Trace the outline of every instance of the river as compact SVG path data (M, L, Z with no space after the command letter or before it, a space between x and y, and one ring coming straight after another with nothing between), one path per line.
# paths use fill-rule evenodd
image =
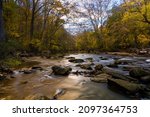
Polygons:
M134 66L143 67L149 69L150 67L150 63L145 61L149 59L148 57L142 57L122 56L118 55L102 54L72 54L59 59L49 59L38 57L30 57L26 59L29 61L35 61L40 62L39 66L43 68L43 70L37 70L34 72L30 74L25 74L16 69L14 72L14 76L15 78L5 81L0 84L0 98L3 99L19 100L28 99L32 99L36 95L43 95L47 97L52 98L58 90L62 89L65 92L57 98L63 100L80 100L78 99L85 100L126 100L133 99L126 95L113 91L107 87L107 83L99 83L91 82L90 77L88 77L81 75L70 74L67 76L60 76L50 75L52 72L51 68L53 65L57 65L70 66L73 70L72 69L73 72L79 70L79 71L84 70L78 67L76 67L77 63L69 63L67 57L73 57L83 59L84 59L86 64L90 62L85 58L93 58L93 63L95 64L99 63L104 65L105 66L111 64L113 64L115 60L121 59L124 60L132 61L132 65L129 66L134 67ZM119 71L123 73L124 74L128 75L128 70L124 69L129 65L119 65L119 67L114 69ZM29 69L27 68L21 68L24 69Z

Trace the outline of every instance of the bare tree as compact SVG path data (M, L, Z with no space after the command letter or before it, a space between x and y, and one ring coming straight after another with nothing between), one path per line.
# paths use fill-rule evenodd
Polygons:
M85 23L89 23L92 27L93 30L99 39L102 39L103 38L102 34L103 30L103 27L104 23L108 16L108 12L107 12L110 8L111 0L82 0L82 5L80 2L78 9L79 7L78 13L81 15L79 15L81 19L83 17L87 19L87 22ZM81 8L83 9L80 9Z
M51 11L53 8L54 0L44 0L43 6L44 4L43 9L43 24L42 28L41 39L44 40L45 31L46 29L47 21Z

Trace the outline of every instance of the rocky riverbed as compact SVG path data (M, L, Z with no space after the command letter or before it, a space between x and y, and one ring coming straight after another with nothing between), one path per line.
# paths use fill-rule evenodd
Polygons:
M150 66L149 57L131 56L126 55L106 54L72 54L72 55L56 58L58 59L49 59L38 57L31 57L25 58L25 61L35 61L40 64L24 68L16 69L12 69L1 67L0 70L0 99L9 99L14 100L12 99L42 100L61 99L65 100L70 99L84 99L103 100L107 99L114 100L118 99L122 100L135 99L150 99Z

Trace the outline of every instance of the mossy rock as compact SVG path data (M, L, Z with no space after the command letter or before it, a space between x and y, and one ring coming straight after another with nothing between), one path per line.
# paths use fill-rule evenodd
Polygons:
M78 63L83 63L85 61L82 59L70 59L69 62Z
M54 74L57 75L61 75L66 76L64 75L69 75L69 74L72 70L73 69L67 66L66 67L64 66L53 66L52 69Z
M149 75L150 73L149 73L145 70L142 68L134 68L130 70L129 73L130 76L135 78L139 78L138 79L145 76Z

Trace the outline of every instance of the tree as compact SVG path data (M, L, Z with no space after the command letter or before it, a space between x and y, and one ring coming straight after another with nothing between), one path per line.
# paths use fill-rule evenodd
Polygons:
M124 0L124 4L123 4L126 9L130 15L136 16L135 15L139 17L134 20L136 21L146 23L150 25L150 18L149 14L150 10L150 1L148 0Z
M84 19L81 25L87 25L86 29L92 28L92 29L95 33L99 39L103 39L103 32L102 34L104 23L106 20L108 16L108 12L107 12L110 8L110 6L111 0L81 0L83 1L79 4L77 4L76 10L79 15L80 18Z
M4 40L5 38L4 26L3 15L3 0L0 0L0 40Z

